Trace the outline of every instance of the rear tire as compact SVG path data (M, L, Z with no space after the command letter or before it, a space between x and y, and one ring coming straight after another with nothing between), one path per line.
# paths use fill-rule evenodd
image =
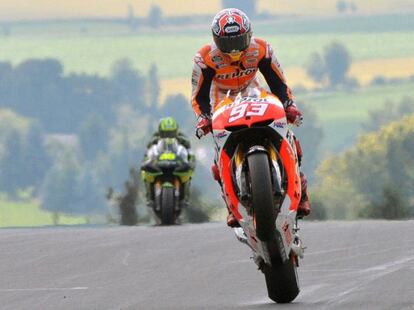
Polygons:
M299 293L299 288L297 275L296 270L296 266L293 259L291 258L283 264L270 266L265 265L263 270L265 277L268 294L269 298L278 303L289 303L295 299Z
M257 237L267 245L271 258L272 266L264 264L263 269L269 298L278 303L288 303L295 299L299 292L299 288L295 265L292 259L288 259L285 263L282 262L277 240L278 233L275 226L276 218L276 212L273 197L270 170L268 157L266 153L254 153L248 156L248 163L250 176L252 203L255 215Z
M174 198L174 188L170 187L164 187L162 188L161 199L161 224L164 225L171 225L175 224L175 214L174 207L175 203Z

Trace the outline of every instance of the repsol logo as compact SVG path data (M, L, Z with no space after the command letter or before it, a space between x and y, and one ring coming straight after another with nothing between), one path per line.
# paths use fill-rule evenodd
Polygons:
M241 70L236 72L223 74L220 74L216 76L217 79L222 80L237 78L247 76L257 71L257 68L250 68L252 69Z

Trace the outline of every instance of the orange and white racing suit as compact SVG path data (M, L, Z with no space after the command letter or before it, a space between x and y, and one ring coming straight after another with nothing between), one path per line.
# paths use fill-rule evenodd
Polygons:
M203 46L197 53L194 59L194 65L192 75L192 106L197 116L201 114L210 115L212 107L218 104L227 94L230 90L230 96L252 87L261 87L255 74L259 71L262 73L272 93L283 103L293 99L291 91L287 84L281 67L270 45L265 41L261 39L253 37L249 46L242 54L239 61L232 63L230 56L221 52L213 43Z

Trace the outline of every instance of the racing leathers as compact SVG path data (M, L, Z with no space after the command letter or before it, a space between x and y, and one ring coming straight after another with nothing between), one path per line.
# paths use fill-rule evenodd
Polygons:
M185 147L189 153L191 153L190 148L191 150L191 144L189 138L184 134L180 131L178 131L175 138L177 139L178 143ZM158 143L158 142L161 138L159 131L158 131L154 133L150 141L147 145L147 148L149 148L153 145Z
M176 138L160 138L157 132L153 135L153 139L148 144L148 148L145 155L144 160L141 166L141 170L151 169L152 166L157 166L158 160L160 155L167 151L175 154L180 160L181 164L180 168L184 171L193 171L195 167L195 157L190 148L190 143L187 137L179 131ZM182 198L180 205L182 209L188 205L190 181L181 184L182 186L180 190ZM154 201L154 191L153 184L145 181L147 203L148 207L153 207Z
M234 97L239 93L246 96L248 89L255 88L262 88L257 78L256 73L260 71L271 91L283 104L285 109L288 122L300 125L302 118L302 114L297 108L294 102L292 93L286 82L284 74L274 52L269 44L263 39L252 37L249 47L243 51L239 60L233 63L230 55L222 52L218 49L214 43L208 44L202 47L197 53L194 58L194 63L192 75L192 106L196 115L199 117L199 123L197 127L197 137L207 133L211 130L211 114L217 104L227 96ZM310 205L306 190L306 178L301 172L302 190L302 198L298 208L298 216L303 216L309 214L310 210ZM232 227L232 215L229 213L228 224ZM213 166L213 174L217 177L217 167ZM299 150L300 148L299 141L296 139ZM301 151L299 155L301 157Z

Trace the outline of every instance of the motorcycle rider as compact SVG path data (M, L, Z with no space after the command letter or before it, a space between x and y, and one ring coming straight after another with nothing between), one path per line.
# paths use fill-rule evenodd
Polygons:
M191 150L191 145L190 141L186 135L182 133L179 129L178 123L176 121L173 117L162 118L159 122L158 129L153 135L149 143L147 144L147 148L149 148L153 145L158 143L159 139L164 138L176 138L179 143L184 146L187 150Z
M183 166L183 170L194 170L195 166L195 157L191 150L191 145L189 139L181 132L175 119L171 117L161 118L158 127L158 131L154 133L151 140L147 146L147 151L145 155L144 160L141 166L141 170L150 169L151 166L156 166L156 162L158 158L159 147L166 148L172 148L177 154L181 154L184 160L182 164ZM154 202L153 199L153 185L145 181L146 190L147 206L152 207ZM183 191L184 197L181 203L182 207L186 207L188 204L190 182L183 183ZM160 144L159 142L166 142Z
M213 108L227 95L234 96L252 87L261 88L256 76L257 71L261 72L273 94L283 103L288 123L298 126L302 124L303 117L296 105L291 91L287 84L284 74L274 52L269 44L264 40L252 36L251 24L246 14L239 9L229 8L218 12L212 21L212 28L213 42L202 47L195 55L192 76L192 106L198 118L198 123L196 129L196 134L199 138L211 132L212 126L211 113ZM305 175L301 172L302 197L298 207L297 216L302 217L310 213L310 204L307 192L307 180ZM239 226L228 205L229 214L227 218L227 224L231 227ZM212 170L214 178L221 184L217 164L213 163ZM302 152L299 142L295 137L296 146L300 164L302 157Z

